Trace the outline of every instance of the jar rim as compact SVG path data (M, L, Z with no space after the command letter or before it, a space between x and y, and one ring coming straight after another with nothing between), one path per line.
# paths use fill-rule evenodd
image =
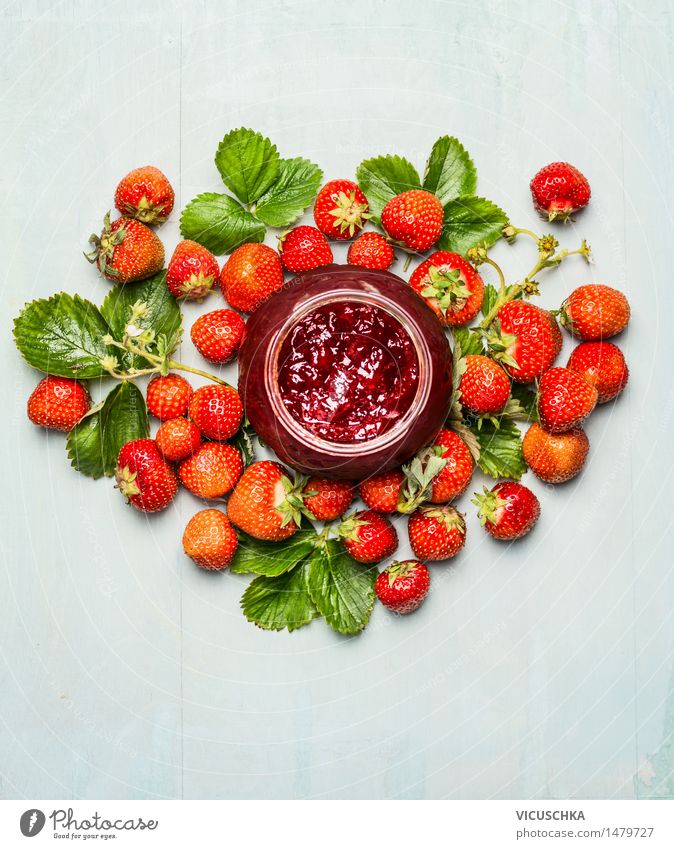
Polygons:
M428 399L431 384L428 364L431 356L428 345L420 328L415 320L384 295L376 291L365 292L346 286L342 286L330 291L318 293L307 299L299 310L290 315L276 330L267 351L264 372L265 387L274 414L295 439L319 450L339 456L348 457L368 451L378 451L395 442L407 428ZM283 402L279 388L278 359L282 345L291 329L308 314L325 305L345 301L373 304L384 311L399 323L413 344L419 366L419 374L417 390L409 407L397 422L387 432L368 440L345 443L335 442L322 438L301 425L290 413Z

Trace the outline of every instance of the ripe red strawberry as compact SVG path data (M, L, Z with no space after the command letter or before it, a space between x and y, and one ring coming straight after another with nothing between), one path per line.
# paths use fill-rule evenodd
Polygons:
M601 404L612 400L622 392L628 382L629 372L625 359L620 349L615 345L609 342L584 342L577 346L572 353L567 364L568 368L582 375L598 392L597 402Z
M370 217L367 213L368 209L368 201L359 186L353 181L345 179L336 179L325 184L319 192L316 199L314 209L314 218L317 228L328 237L341 240L353 238L362 228L366 220Z
M177 417L163 422L158 429L155 437L158 449L166 459L172 462L178 462L193 454L201 444L201 433L194 423L183 417Z
M433 503L446 503L454 499L464 492L470 482L473 472L473 461L469 450L465 443L456 433L450 430L442 429L435 441L433 447L436 453L445 463L444 467L435 477L432 484L429 500Z
M245 323L241 315L233 310L227 309L221 309L209 312L199 317L191 328L191 338L193 343L205 359L214 363L224 364L233 359L237 353L244 335Z
M302 501L300 491L300 485L303 481L293 483L287 470L279 464L271 461L260 461L248 466L229 499L228 510L230 521L247 534L259 539L271 541L282 541L293 535L298 529L301 519Z
M584 465L589 449L589 441L581 426L560 434L551 434L544 430L539 424L534 422L528 430L523 440L523 456L528 466L541 481L554 484L565 482L578 474Z
M418 266L410 277L410 285L424 300L435 313L443 324L450 326L463 326L472 321L481 309L484 296L484 283L471 264L458 254L446 251L437 251Z
M343 521L339 527L339 535L348 554L354 559L361 563L368 564L376 563L392 555L398 547L398 539L396 531L391 522L382 515L370 510L357 512Z
M534 206L551 221L560 218L565 222L572 214L587 206L591 196L591 189L588 181L578 169L566 162L554 162L540 169L532 179L530 185Z
M166 176L158 168L151 166L145 166L130 171L118 184L114 197L115 205L121 215L136 219L146 224L161 224L166 220L173 209L174 203L174 191Z
M220 285L223 294L230 306L243 312L252 313L275 292L282 288L284 282L283 271L279 255L271 248L265 245L254 243L247 243L236 249L223 266L220 277Z
M224 513L216 509L205 509L194 515L187 524L182 539L183 547L186 555L191 558L196 565L207 570L220 570L230 566L238 545L237 533Z
M379 600L386 607L397 614L409 614L418 608L428 594L430 583L430 574L426 565L418 561L409 560L400 562L395 562L380 573L375 583L375 591Z
M223 441L231 438L238 431L243 415L243 408L239 395L233 387L226 385L208 385L199 388L195 391L189 404L189 416L199 429L203 435L210 439Z
M173 469L160 453L154 439L144 438L127 442L119 452L116 471L116 486L133 506L144 512L155 512L165 509L175 496L178 488L177 478Z
M405 481L405 475L402 470L396 469L391 471L380 473L360 483L359 492L361 498L368 508L379 513L391 513L396 512Z
M332 521L342 516L348 509L354 497L354 486L351 482L340 480L333 480L316 477L310 477L302 491L305 509L313 519L324 521Z
M465 359L466 369L460 379L459 388L461 405L476 415L495 415L503 411L509 399L511 387L510 380L502 367L488 357L480 355L467 355Z
M181 463L178 472L181 481L186 488L195 495L201 498L210 499L220 498L233 489L243 473L243 464L241 454L233 445L216 442L208 442L201 445L196 452Z
M160 271L164 262L164 246L155 233L143 223L130 218L119 218L111 223L109 212L104 219L104 229L100 236L93 234L88 241L93 245L93 250L85 256L91 264L96 264L100 272L110 280L121 284L145 279Z
M332 251L326 238L317 228L305 225L301 225L292 229L279 238L279 252L282 264L290 272L299 273L332 263L333 259Z
M147 387L146 399L149 412L162 421L185 415L194 391L186 379L175 373L171 373L165 376L159 375L152 378Z
M408 522L408 531L411 547L416 557L425 561L437 561L449 559L457 554L465 544L466 528L464 517L449 505L421 507L410 516Z
M525 486L517 482L506 481L497 484L490 490L484 486L484 494L476 493L472 502L479 508L478 513L481 524L493 538L503 540L514 540L524 536L532 529L540 514L540 504L534 493Z
M431 248L439 240L442 230L444 211L441 203L435 196L424 190L414 189L395 196L383 208L381 218L382 226L391 239L412 251L423 252Z
M70 431L91 408L91 399L85 385L73 379L51 376L46 376L37 385L28 399L27 412L29 420L40 427L66 432Z
M219 278L220 272L217 261L211 252L198 243L191 240L183 240L176 247L167 268L166 275L166 282L169 289L174 296L180 299L200 301L210 294Z
M540 380L537 404L540 423L544 429L552 433L560 433L571 429L582 422L592 411L596 405L598 394L596 389L581 375L567 368L558 367L548 370Z
M528 383L539 377L552 366L559 350L559 330L555 326L554 319L548 311L525 301L514 300L505 304L498 312L496 332L487 337L491 355L502 364L506 372L517 382Z
M392 247L383 235L375 232L367 232L362 234L350 245L347 255L347 260L349 264L370 269L385 270L391 266L396 258Z
M562 305L560 311L560 321L569 332L584 341L597 341L609 338L621 332L629 322L630 314L629 304L624 294L608 286L602 285L588 284L575 289Z

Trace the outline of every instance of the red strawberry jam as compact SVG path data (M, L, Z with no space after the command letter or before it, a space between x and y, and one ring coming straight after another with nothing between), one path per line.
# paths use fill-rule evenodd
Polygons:
M380 436L390 429L410 407L417 391L419 376L418 358L411 339L398 320L379 307L365 302L331 302L309 313L294 325L281 346L278 362L278 383L283 403L294 419L311 432L328 441L342 443L364 442Z
M261 439L283 463L303 473L354 480L400 465L435 438L446 418L451 398L451 351L443 329L434 314L404 281L389 272L350 266L330 265L303 274L286 284L249 318L239 357L239 390L248 419Z

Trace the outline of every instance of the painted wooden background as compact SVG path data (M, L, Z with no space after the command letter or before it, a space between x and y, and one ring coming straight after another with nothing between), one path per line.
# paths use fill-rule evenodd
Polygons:
M0 230L2 290L0 340L3 363L0 610L0 797L45 797L671 797L674 793L674 737L672 517L672 203L674 198L673 7L667 0L567 2L389 0L192 2L16 0L0 9ZM237 607L244 579L202 574L183 557L178 540L196 502L184 491L170 510L149 520L125 507L109 481L93 483L68 468L62 438L29 426L23 406L37 375L19 361L10 337L11 320L26 300L62 289L101 300L107 288L80 255L110 203L118 177L137 164L154 163L171 176L180 206L198 192L220 187L212 155L225 131L241 124L265 131L286 155L304 155L320 163L329 176L350 176L365 156L397 151L421 166L434 139L445 132L460 136L478 164L480 192L502 204L519 226L541 226L531 210L527 181L538 167L560 157L576 163L592 180L593 204L561 236L569 248L586 236L594 248L594 267L575 260L545 278L544 304L555 307L574 286L593 279L625 289L633 305L633 323L620 340L631 365L631 385L619 403L599 410L588 425L592 457L582 477L553 491L535 483L544 511L534 535L510 549L483 536L467 499L470 542L453 566L434 569L434 590L420 613L398 621L379 608L363 637L341 640L319 622L293 635L264 633L245 622ZM514 278L532 265L528 246L500 246L495 253ZM177 215L160 232L170 252L178 238ZM188 324L206 305L186 308Z

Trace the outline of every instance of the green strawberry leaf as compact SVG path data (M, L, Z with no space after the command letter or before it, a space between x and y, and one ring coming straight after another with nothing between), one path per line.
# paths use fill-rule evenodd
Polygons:
M112 336L121 341L130 318L133 306L139 301L147 305L147 312L145 316L136 320L135 325L141 329L153 329L156 337L163 336L168 340L166 353L171 353L178 345L182 332L182 315L179 305L165 283L166 271L161 271L149 279L112 288L101 305L101 313L109 325ZM145 368L149 363L142 357L119 351L116 355L122 362L124 368Z
M180 229L183 237L197 242L215 254L231 253L234 249L247 242L261 242L266 234L265 226L228 195L207 192L199 195L190 202L183 210L180 221Z
M320 616L308 592L306 577L307 565L303 564L299 567L276 577L259 576L252 581L242 596L241 603L242 610L248 621L252 622L262 629L279 631L286 628L291 632L303 626Z
M269 542L256 539L242 532L238 532L239 542L235 556L229 570L238 574L254 573L268 577L276 577L293 569L313 551L318 538L313 526L308 526L300 529L292 537L282 542Z
M46 373L59 376L86 379L99 377L107 373L100 363L101 359L112 352L103 342L103 337L110 333L106 322L96 306L87 300L64 293L59 293L47 299L37 300L26 305L14 323L14 336L17 347L24 358L30 365Z
M456 345L460 346L461 356L474 355L480 355L484 353L483 341L481 335L465 327L454 327L452 332Z
M484 297L482 307L482 313L485 317L490 313L498 298L498 290L491 284L485 284L484 289Z
M509 222L506 213L492 202L481 197L461 197L444 204L444 217L443 230L437 246L438 250L450 250L465 255L469 249L478 245L492 246L500 237L502 229Z
M483 472L495 478L510 478L519 480L526 471L527 467L522 454L522 443L521 434L516 424L512 421L502 418L497 425L488 420L483 420L479 423L473 423L468 426L479 446L480 455L477 463Z
M383 206L396 195L409 190L421 188L421 182L418 173L412 164L402 157L388 155L369 159L362 162L358 167L356 173L358 183L368 200L369 204L369 211L375 221L379 220Z
M443 205L459 197L466 197L474 194L477 186L477 174L476 169L468 153L456 137L443 136L435 142L425 168L423 183L423 188L436 196Z
M235 435L228 441L232 444L241 452L244 468L246 468L255 461L255 456L254 439L257 435L246 417Z
M113 474L120 449L126 442L148 436L149 429L146 405L142 393L132 382L122 381L111 390L104 402L93 408L69 433L66 445L68 456L73 467L82 473L95 479Z
M269 139L250 129L240 128L231 131L221 141L215 156L215 163L225 184L243 204L249 204L257 200L278 178L280 158L276 148Z
M521 384L513 382L511 390L511 396L504 413L507 417L518 420L522 420L532 422L539 420L537 406L537 396L534 391Z
M343 634L355 634L361 631L369 620L374 604L374 585L377 575L377 570L358 563L349 556L339 540L333 539L316 548L309 561L308 572L308 587L310 595L316 607L333 629Z
M259 198L255 207L255 215L268 226L285 227L297 220L316 197L324 174L318 166L302 158L280 160L278 180Z

